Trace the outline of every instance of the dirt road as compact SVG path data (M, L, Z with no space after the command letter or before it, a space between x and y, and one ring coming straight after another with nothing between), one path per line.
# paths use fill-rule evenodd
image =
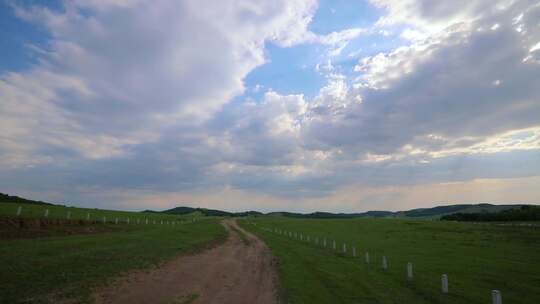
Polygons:
M266 245L256 237L240 228L234 220L226 220L222 222L230 234L226 242L216 247L197 254L182 256L164 265L158 269L147 272L135 272L121 279L111 286L96 292L95 297L97 303L191 303L195 304L204 303L234 304L249 303L277 303L277 275L275 261Z

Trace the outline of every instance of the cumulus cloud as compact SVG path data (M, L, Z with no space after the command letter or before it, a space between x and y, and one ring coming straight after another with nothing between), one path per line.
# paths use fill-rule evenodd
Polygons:
M474 21L499 11L505 10L510 6L514 5L516 1L502 0L493 1L479 0L432 1L426 0L370 0L375 6L386 9L388 13L381 18L378 22L379 25L390 25L398 23L404 23L417 26L426 31L431 32L442 30L451 25L457 23ZM529 5L525 1L521 1L525 5Z
M525 19L531 22L518 25L524 29L520 32L512 20L522 12L523 6L518 5L476 21L454 25L428 39L392 51L361 59L355 69L359 74L350 94L360 96L362 102L353 104L345 111L338 112L326 111L327 115L313 114L305 128L307 142L313 149L330 149L339 147L365 153L390 154L419 138L438 136L449 138L473 137L478 141L508 130L523 129L539 125L540 109L538 102L540 92L536 84L540 76L539 64L524 60L528 55L531 42L540 39L536 22L530 20L539 13L539 6L529 8L523 12ZM494 31L485 26L492 23L494 18L502 25Z
M201 200L222 207L220 200L257 200L266 211L301 199L298 209L311 210L332 199L354 211L355 205L381 201L388 205L400 195L409 195L411 202L419 196L389 189L434 183L470 183L476 179L526 178L537 174L539 161L540 97L540 5L524 1L474 1L371 0L387 13L370 29L351 28L321 36L308 28L318 7L316 1L120 1L94 0L66 2L60 11L38 6L13 7L19 17L46 29L51 37L46 45L34 46L41 60L28 71L0 74L0 163L5 169L0 175L0 184L19 193L25 189L86 201L105 200L152 202L166 207L164 200ZM384 52L360 58L353 71L345 71L328 61L316 69L328 81L312 99L300 94L282 94L261 83L254 92L266 91L259 100L243 97L245 76L271 59L265 51L267 42L285 48L302 44L328 47L324 60L341 54L350 41L366 33L399 32L404 44ZM425 186L431 190L416 191L427 197L440 186Z
M539 90L536 85L540 76L538 63L524 59L529 56L532 42L539 40L536 17L540 6L528 6L522 1L510 6L501 6L492 13L472 14L477 10L472 9L466 14L473 17L454 22L446 21L444 30L392 51L361 59L355 69L359 75L350 85L343 75L334 74L334 68L331 64L321 65L318 70L333 76L317 97L308 101L307 111L298 114L299 136L296 141L301 147L284 169L272 171L258 182L281 188L289 196L295 190L305 196L307 192L327 195L340 185L357 182L395 183L424 182L431 180L465 180L478 177L495 178L509 175L516 176L520 175L501 162L501 155L513 160L508 151L538 151L537 129L540 124ZM488 158L502 163L489 169L478 165ZM447 170L451 159L471 170ZM528 175L535 173L518 166L521 174ZM533 153L525 153L530 163ZM286 180L290 188L279 181ZM516 16L522 16L517 23Z
M58 11L38 6L14 8L20 17L47 28L52 37L38 65L28 72L4 74L0 79L2 106L0 113L2 123L9 132L1 137L4 163L16 164L13 160L15 154L22 159L21 150L25 151L27 160L32 158L32 151L46 159L46 149L64 149L91 158L110 157L120 154L126 145L155 141L161 136L161 131L179 124L198 124L208 119L226 103L244 91L243 78L254 68L264 63L264 43L269 40L289 45L307 30L305 26L317 4L312 1L236 1L232 2L168 1L157 3L150 1L81 1L65 3L65 7Z

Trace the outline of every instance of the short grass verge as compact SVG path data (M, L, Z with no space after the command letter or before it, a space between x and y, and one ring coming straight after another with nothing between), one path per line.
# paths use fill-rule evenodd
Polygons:
M88 303L92 301L91 294L93 290L127 271L152 267L179 254L200 250L209 244L226 238L226 231L216 218L183 225L132 225L128 231L87 235L78 235L32 239L6 240L0 242L0 303L55 303L69 300L79 303Z
M285 303L465 303L491 303L491 290L501 290L504 303L540 303L540 229L525 227L506 227L434 221L418 221L383 219L325 220L268 217L252 219L258 225L251 225L246 221L239 221L243 228L255 233L265 241L279 260L280 283L284 291ZM441 294L441 274L447 274L449 279L449 294ZM275 230L302 233L303 241L273 231ZM406 262L412 262L414 278L411 282L406 279ZM382 256L386 257L390 267L385 272L382 268ZM370 254L370 264L365 263L365 252ZM344 242L347 246L347 253L341 253ZM352 256L353 246L356 250L357 257ZM337 247L334 251L332 245L335 239ZM310 241L306 242L306 236L310 236ZM323 247L324 238L328 246Z
M241 240L245 245L249 245L250 243L250 241L246 234L241 230L234 226L231 226L231 229L238 235Z

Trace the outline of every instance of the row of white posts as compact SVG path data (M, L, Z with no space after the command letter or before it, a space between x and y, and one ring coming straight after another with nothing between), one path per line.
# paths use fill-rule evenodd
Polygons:
M304 239L303 234L295 232L281 230L276 228L272 229L267 228L263 228L264 230L296 239L299 237L301 241ZM449 289L448 276L446 273L441 276L441 293L447 294ZM502 304L502 298L501 294L499 290L492 290L492 304ZM408 282L413 280L413 264L409 261L406 266L406 273ZM386 256L382 256L382 269L387 270L389 266L388 261ZM365 252L365 263L370 265L370 257L369 252ZM342 243L342 253L347 254L347 247L346 243ZM355 257L357 256L356 247L352 246L352 256ZM327 239L323 238L322 242L322 246L326 248L327 244ZM332 249L335 250L337 249L335 240L332 240ZM315 236L314 241L316 245L319 245L319 238ZM305 238L309 243L310 239L310 236L306 236Z
M166 225L170 224L174 226L177 223L174 221L165 221L161 220L159 224L166 224ZM22 206L18 206L16 213L16 217L20 217L23 209ZM190 222L194 223L197 219L193 218L190 220L185 220L180 221L180 224L184 224ZM145 218L145 224L149 224L150 223L155 224L159 223L159 221L153 220L151 223L148 218ZM44 214L43 213L44 218L48 218L49 216L49 209L45 209ZM71 211L67 211L66 215L66 219L69 220L71 219ZM103 215L102 220L103 224L107 223L107 217ZM87 213L86 218L87 221L90 221L91 217L91 213ZM115 224L119 224L119 219L117 216L114 221ZM130 224L130 219L128 216L125 221L126 224ZM141 225L141 223L140 219L137 219L136 223Z

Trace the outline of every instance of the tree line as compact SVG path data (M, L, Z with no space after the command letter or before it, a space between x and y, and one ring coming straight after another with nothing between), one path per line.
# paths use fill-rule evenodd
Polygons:
M520 208L510 209L497 212L489 213L485 212L477 213L458 213L442 216L440 220L457 221L470 221L481 222L500 221L504 222L509 221L540 221L540 207L538 206L525 205Z

